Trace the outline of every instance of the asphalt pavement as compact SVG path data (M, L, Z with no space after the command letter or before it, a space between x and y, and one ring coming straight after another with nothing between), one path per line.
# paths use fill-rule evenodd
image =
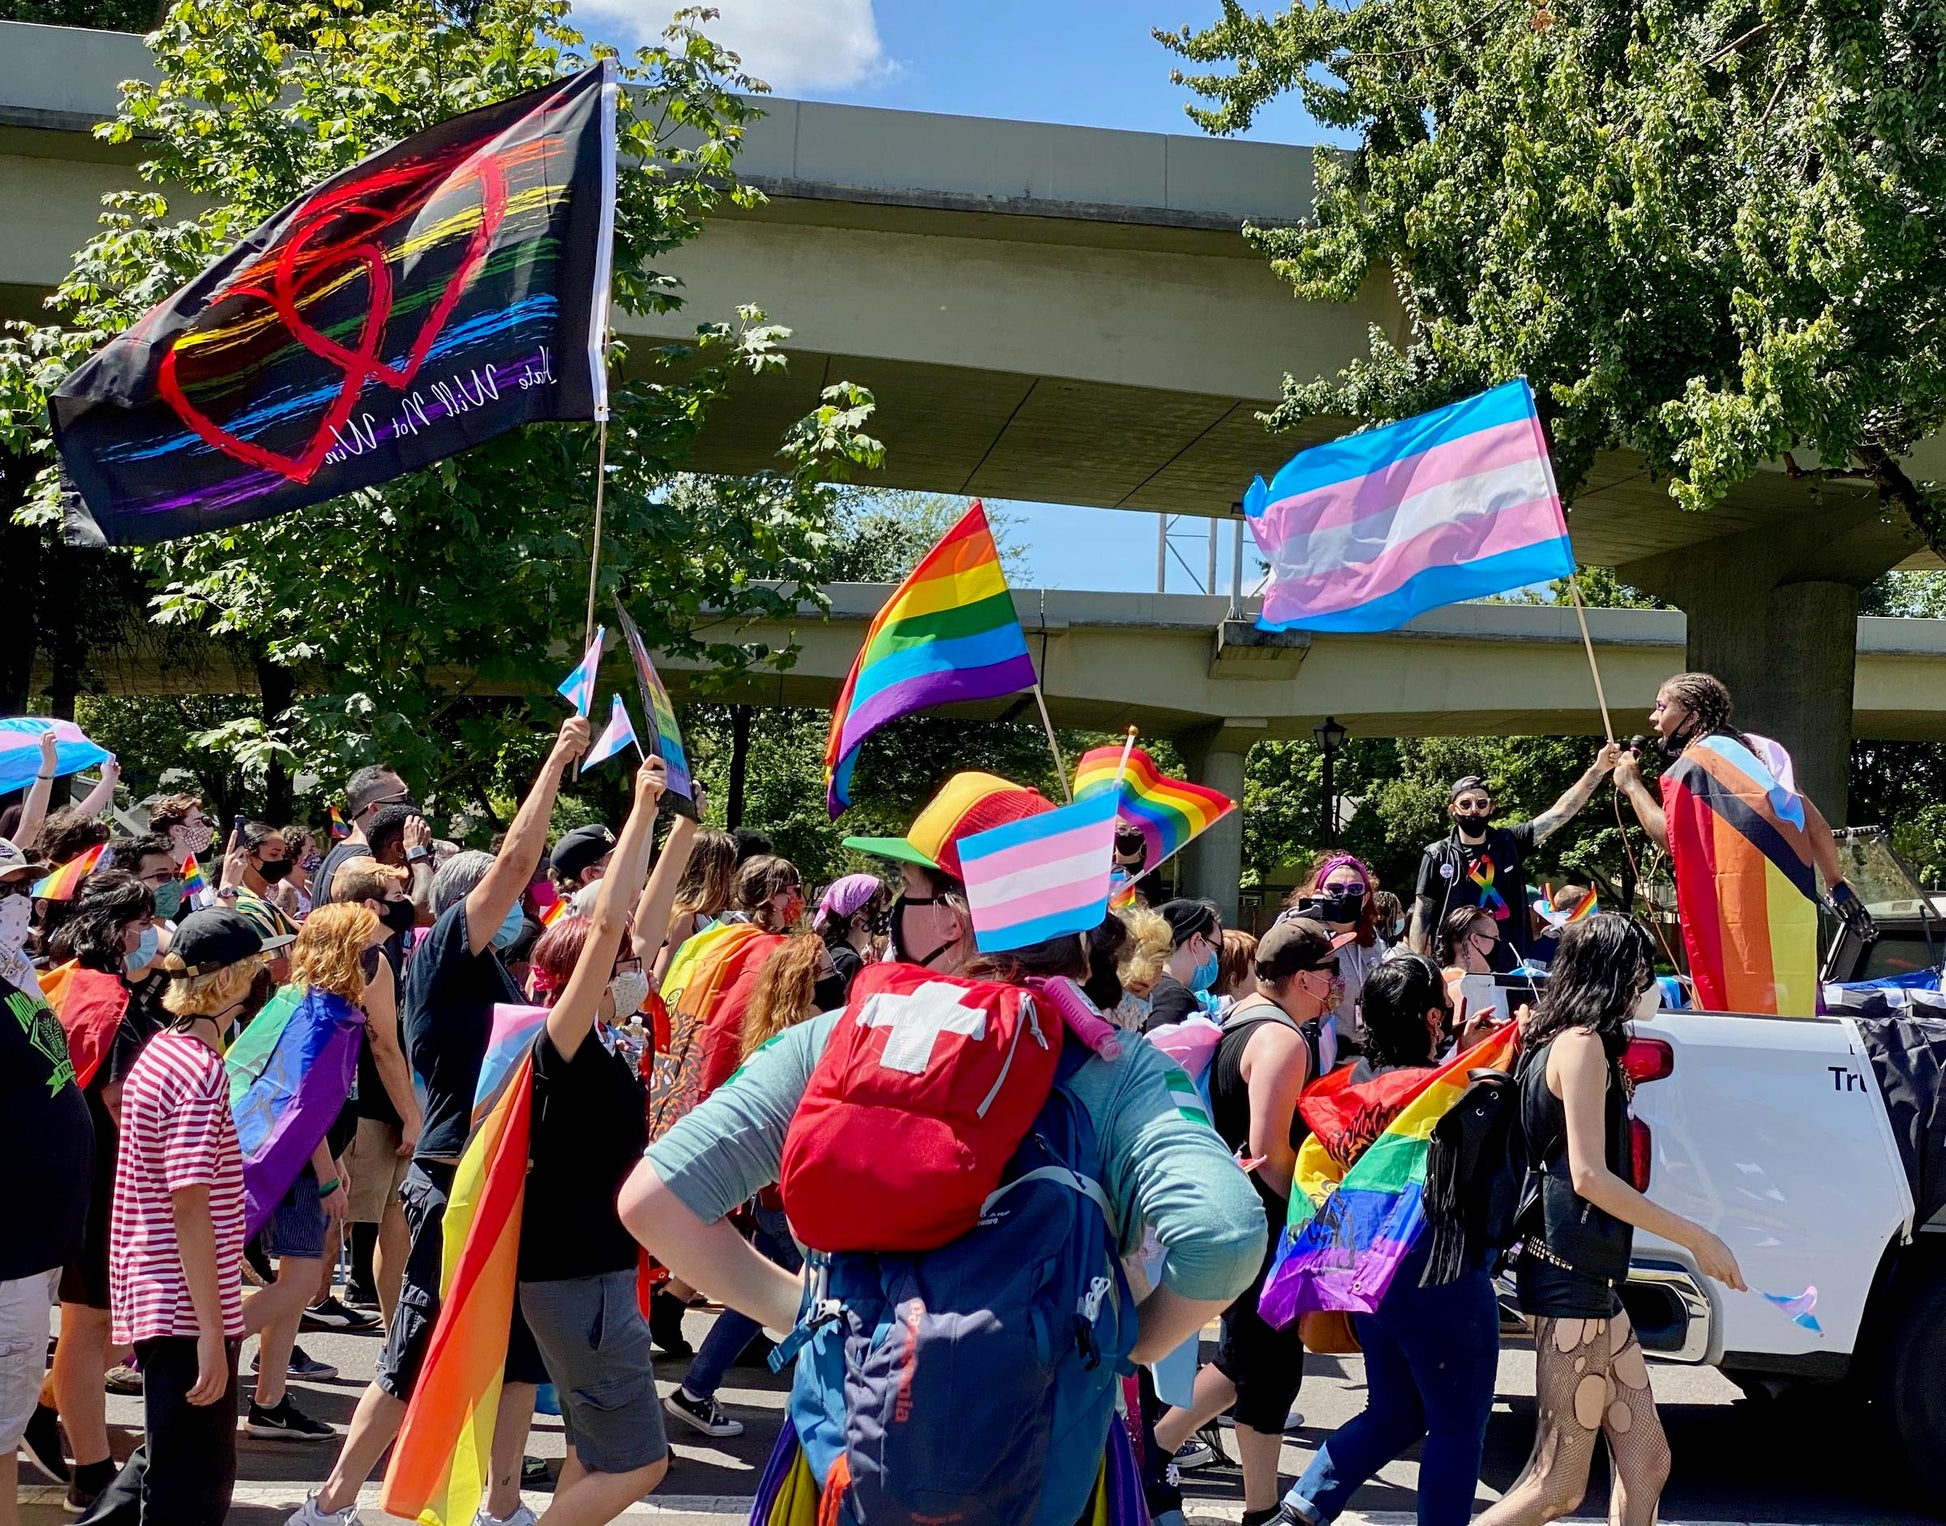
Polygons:
M1943 1519L1878 1458L1870 1420L1808 1397L1752 1402L1712 1369L1651 1364L1653 1381L1674 1454L1674 1472L1661 1507L1664 1522L1756 1522L1809 1526L1905 1526ZM743 1437L713 1441L670 1422L674 1466L657 1496L631 1510L627 1518L677 1526L727 1526L747 1520L748 1502L780 1423L786 1384L762 1367L736 1367L717 1397L747 1427ZM278 1526L329 1469L337 1444L257 1441L239 1434L239 1488L229 1520L237 1526ZM1527 1457L1534 1430L1532 1353L1511 1345L1504 1351L1477 1502L1485 1506L1513 1482ZM1287 1482L1301 1473L1321 1440L1363 1405L1362 1369L1358 1358L1311 1357L1299 1405L1304 1424L1288 1435L1282 1461ZM294 1381L289 1388L302 1410L343 1430L378 1352L377 1336L304 1333L299 1342L313 1356L340 1368L335 1381ZM1375 1526L1412 1520L1417 1463L1410 1455L1387 1469L1355 1498L1354 1511ZM1190 1526L1240 1518L1240 1475L1220 1464L1185 1476ZM20 1492L26 1526L66 1522L58 1490L23 1461ZM116 1454L123 1457L139 1440L140 1400L110 1395L109 1418ZM536 1415L526 1451L559 1465L565 1445L560 1419ZM1577 1518L1599 1520L1607 1516L1603 1465L1600 1461ZM659 1358L656 1373L666 1394L687 1364ZM713 1315L692 1311L685 1332L698 1345ZM369 1526L394 1519L377 1511L375 1487L360 1508ZM528 1499L537 1513L546 1507L546 1494L535 1490ZM254 1346L244 1347L245 1385Z

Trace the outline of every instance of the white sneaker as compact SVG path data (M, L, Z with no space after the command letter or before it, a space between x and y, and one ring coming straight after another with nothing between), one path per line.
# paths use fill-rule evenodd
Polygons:
M479 1507L473 1521L473 1526L537 1526L537 1518L523 1502L518 1505L513 1513L504 1518L494 1517L484 1503Z
M286 1526L363 1526L355 1504L335 1512L324 1511L317 1505L317 1495L308 1495L302 1506L287 1519Z

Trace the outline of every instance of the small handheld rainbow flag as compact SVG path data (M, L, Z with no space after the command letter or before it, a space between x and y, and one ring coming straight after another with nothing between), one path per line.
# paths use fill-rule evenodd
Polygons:
M348 839L351 829L336 806L329 806L329 835L334 842Z
M1130 747L1125 771L1122 765L1123 746L1113 744L1089 750L1078 760L1073 788L1076 803L1102 793L1113 794L1120 774L1119 818L1140 829L1148 846L1143 871L1153 870L1234 808L1236 804L1218 791L1164 776L1144 750Z
M180 867L183 900L187 901L203 893L208 888L206 880L194 855L187 853Z
M667 799L673 808L694 819L696 790L683 743L676 713L667 689L656 670L638 627L616 600L618 622L636 672L642 705L652 724L651 748L664 759L667 772Z
M32 886L31 895L33 899L66 901L74 898L84 880L99 864L106 850L106 843L97 845L55 870Z
M835 819L849 806L849 781L861 746L869 735L899 717L948 703L989 699L1036 687L1037 678L982 504L977 499L892 594L871 624L834 708L825 757L829 815Z
M1117 803L1113 794L1099 793L1089 799L968 836L959 843L959 854L978 950L996 952L1021 948L1064 933L1085 932L1097 926L1108 912Z
M598 668L605 636L605 627L597 627L580 663L560 684L557 691L572 704L580 716L587 717L592 709Z

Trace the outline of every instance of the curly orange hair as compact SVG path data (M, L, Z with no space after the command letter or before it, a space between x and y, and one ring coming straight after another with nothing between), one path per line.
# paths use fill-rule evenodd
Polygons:
M362 959L379 922L377 916L362 904L334 903L315 909L303 924L290 950L290 979L294 984L325 989L355 1004L362 1001L366 986Z

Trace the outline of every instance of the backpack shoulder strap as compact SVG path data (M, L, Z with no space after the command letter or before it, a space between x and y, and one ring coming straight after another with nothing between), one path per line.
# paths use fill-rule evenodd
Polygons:
M1266 1023L1280 1024L1298 1035L1306 1047L1310 1069L1310 1080L1315 1081L1321 1076L1321 1018L1301 1024L1267 998L1259 996L1232 1009L1223 1022L1223 1036L1225 1040Z

